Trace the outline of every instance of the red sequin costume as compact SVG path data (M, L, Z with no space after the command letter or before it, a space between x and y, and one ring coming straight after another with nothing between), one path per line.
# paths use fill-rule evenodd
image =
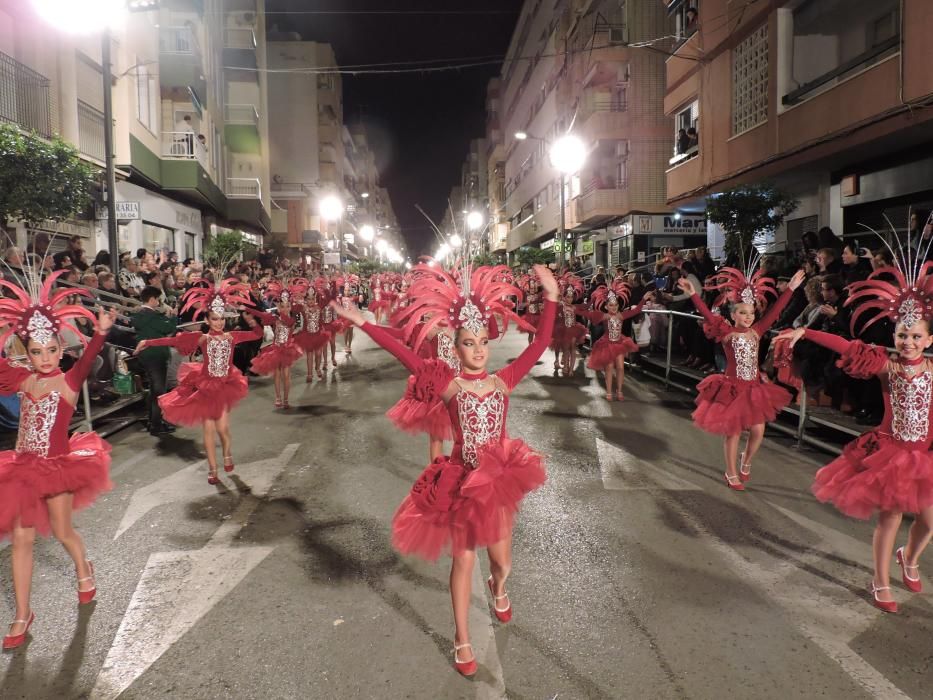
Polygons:
M520 440L508 438L505 427L510 392L534 365L547 347L556 309L556 303L545 302L538 335L517 359L496 374L495 389L481 395L471 391L469 382L479 377L463 378L439 360L424 360L381 327L366 322L362 327L377 343L397 357L413 374L412 390L419 399L430 405L443 400L444 393L453 390L446 402L446 409L454 429L454 445L450 456L437 459L420 476L393 518L393 544L400 552L434 560L445 552L460 553L500 541L509 533L522 497L546 482L544 459Z
M253 360L251 364L251 369L258 374L267 376L273 374L276 369L288 368L304 354L292 336L292 330L296 322L292 315L282 317L259 311L250 311L265 324L273 328L273 342L265 346Z
M570 352L585 339L587 332L586 327L576 321L578 313L573 301L582 297L584 291L582 281L571 273L565 273L559 280L561 299L550 344L550 349L555 352Z
M690 299L705 320L704 331L707 337L723 346L727 362L726 372L709 376L699 383L693 419L696 425L707 432L723 435L735 435L755 425L773 421L781 410L790 403L791 396L785 389L766 380L759 371L759 344L761 336L769 330L791 298L793 293L789 288L769 307L761 319L748 329L737 328L720 316L713 314L699 296L695 294Z
M541 308L543 301L540 284L534 274L523 275L519 283L520 288L525 292L525 313L522 319L533 328L537 328L539 323Z
M20 397L20 420L15 450L0 451L0 538L9 535L18 520L22 527L33 528L46 537L52 532L45 498L64 493L73 493L73 509L79 510L91 504L99 494L113 488L109 476L111 446L95 433L76 434L69 439L68 430L82 386L104 344L105 335L98 332L89 342L82 355L68 372L57 371L43 375L6 360L0 360L0 394L18 392Z
M603 371L609 366L614 364L617 357L624 357L633 352L637 352L639 348L635 341L623 333L623 325L626 320L639 316L646 301L644 300L636 306L621 313L610 314L600 311L589 311L579 307L577 312L594 324L605 323L605 332L593 346L591 353L587 361L587 367L594 370Z

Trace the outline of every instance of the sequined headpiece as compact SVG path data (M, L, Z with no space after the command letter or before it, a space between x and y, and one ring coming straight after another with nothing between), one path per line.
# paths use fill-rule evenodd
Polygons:
M705 290L721 292L713 305L719 305L726 301L732 304L743 303L753 305L760 301L766 300L768 296L777 296L774 279L766 276L762 269L757 269L761 256L755 255L744 272L736 268L730 267L721 267L704 285Z
M49 274L44 282L40 282L36 269L25 267L26 289L5 280L0 280L0 286L12 294L12 298L0 298L0 324L7 327L0 337L0 347L4 344L9 336L14 333L25 343L31 339L42 345L48 344L65 328L73 331L82 343L86 343L85 336L77 330L70 321L80 317L96 323L96 316L81 304L63 304L69 296L78 295L92 298L90 293L83 289L67 288L53 291L54 283L68 270L62 270Z
M565 272L558 280L559 291L562 298L567 296L568 292L573 294L575 300L581 299L584 293L584 285L581 279L573 273Z
M288 282L287 289L290 299L300 298L306 295L311 288L311 283L305 277L297 277L292 279Z
M519 278L518 285L521 290L526 293L536 293L540 288L540 282L534 272L524 274Z
M894 265L877 269L865 280L852 283L848 287L849 293L844 305L858 304L851 318L851 328L855 329L857 320L867 313L869 318L862 331L882 318L888 318L909 328L921 320L933 318L933 262L925 262L933 237L926 241L922 238L915 242L908 240L902 241L896 229L888 221L895 243L896 249L878 232L873 230L882 240L892 255ZM933 221L932 213L927 225Z
M593 291L591 298L594 308L604 310L606 305L611 302L617 302L620 309L628 305L630 298L631 290L628 284L614 281L609 286L600 286Z
M228 308L234 309L240 306L254 306L251 298L249 285L240 283L237 278L228 278L215 285L203 280L186 292L182 298L181 314L194 309L193 319L197 319L202 316L206 316L211 312L222 316L227 313Z
M272 280L267 285L264 294L264 298L275 303L283 302L290 303L291 301L291 295L287 287L280 280Z

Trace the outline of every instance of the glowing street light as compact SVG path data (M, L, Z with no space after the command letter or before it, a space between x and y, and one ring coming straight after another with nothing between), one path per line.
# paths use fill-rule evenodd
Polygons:
M90 34L121 25L127 12L127 0L32 0L36 12L44 20L61 31L72 34Z
M523 131L519 131L514 133L514 138L517 140L523 141L528 139L528 133Z
M359 232L362 239L367 242L371 242L375 236L375 230L373 226L368 224L364 224L360 229Z
M344 207L340 198L334 195L328 195L319 201L319 214L327 221L336 221L340 219L344 211Z
M462 238L457 234L453 234L455 235L451 236L449 242L451 247L455 249L461 247L463 243Z
M367 192L364 192L360 194L363 199L368 199L370 196L371 195Z
M550 162L560 172L565 175L571 175L577 173L584 165L586 158L586 147L580 138L568 133L554 142L550 150Z
M376 249L380 254L384 254L387 250L389 246L385 239L379 239L375 245Z
M480 212L472 211L467 216L466 222L468 229L474 231L480 229L484 223L484 217Z

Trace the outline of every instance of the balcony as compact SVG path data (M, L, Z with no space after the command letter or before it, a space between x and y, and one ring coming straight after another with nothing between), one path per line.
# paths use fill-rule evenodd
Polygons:
M227 178L226 183L226 193L229 199L261 199L261 181L257 178Z
M161 27L159 31L160 47L160 79L163 85L170 87L191 87L200 95L206 95L206 85L203 68L202 53L194 23L190 22L185 26Z
M271 191L273 199L303 199L310 196L310 189L303 183L273 182L271 185Z
M262 190L261 181L257 178L226 178L227 216L231 222L243 222L252 230L261 229L268 233L271 228L271 219L262 202Z
M628 189L624 188L601 189L594 187L574 200L574 228L581 227L587 230L601 226L629 212L630 206L630 199Z
M556 201L552 201L533 215L510 230L507 234L507 250L513 251L523 246L535 243L556 231L559 224L559 205Z
M224 35L224 67L240 72L252 74L253 79L258 78L256 50L258 44L256 34L253 29L245 27L226 27Z
M15 124L26 130L35 132L39 135L49 139L52 135L51 114L50 83L49 79L0 51L0 120Z
M103 162L106 156L105 145L104 116L102 112L79 100L77 104L78 110L79 152L88 157Z
M250 104L228 104L224 110L225 132L226 142L231 151L241 153L260 153L259 115L255 106Z
M196 160L205 170L209 170L210 164L206 148L193 132L173 132L162 132L161 142L162 146L161 156L165 159Z

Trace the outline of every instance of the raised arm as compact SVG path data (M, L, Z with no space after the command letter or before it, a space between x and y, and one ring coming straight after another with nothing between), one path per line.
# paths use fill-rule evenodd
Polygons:
M258 340L263 338L264 330L262 323L257 323L252 329L247 331L239 330L230 332L234 345L241 343Z
M853 342L837 335L814 330L804 329L798 329L804 331L803 336L806 339L839 354L844 354L849 350Z
M105 330L98 329L85 347L82 354L73 365L65 374L65 379L68 386L73 390L78 390L84 382L93 366L95 358L99 355L109 331L109 327Z
M588 310L584 305L578 304L574 306L575 312L580 316L585 318L592 323L597 324L603 322L606 316L606 314L597 310Z
M805 276L802 269L794 274L785 290L771 306L766 311L762 317L753 327L759 336L767 332L770 328L777 320L784 309L790 301L795 291L803 281Z
M376 343L395 357L411 372L415 373L423 362L421 358L409 348L400 342L384 327L373 324L367 321L360 326Z
M623 322L629 319L637 316L642 313L643 308L645 304L648 300L648 294L635 306L628 309L621 314Z
M531 369L550 343L553 331L557 306L557 302L549 299L544 302L543 311L539 320L534 341L511 363L501 370L497 374L511 391Z
M707 306L700 296L695 292L693 292L690 297L691 302L707 323L714 324L718 324L721 318L712 312Z

